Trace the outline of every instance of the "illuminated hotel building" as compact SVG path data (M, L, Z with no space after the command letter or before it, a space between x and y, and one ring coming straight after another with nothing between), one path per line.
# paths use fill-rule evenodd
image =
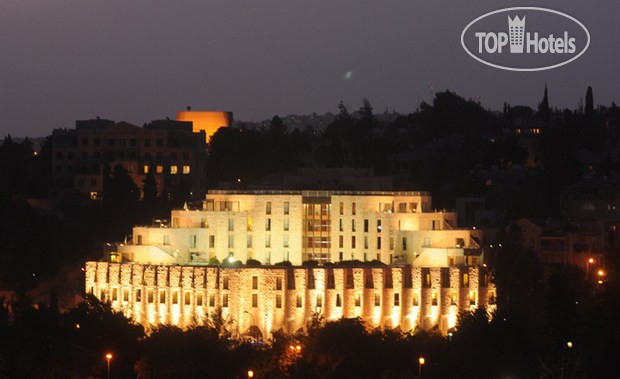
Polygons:
M489 281L479 244L480 231L457 229L455 212L432 211L430 194L422 192L278 191L209 191L201 209L173 211L170 224L153 227L134 227L132 239L111 248L106 257L108 262L88 262L86 268L86 290L111 301L114 306L144 325L172 324L186 327L202 320L217 309L230 319L239 334L256 333L256 327L264 337L277 330L292 333L305 326L314 312L320 312L328 321L343 317L360 317L371 326L399 327L404 330L438 327L444 334L455 325L458 312L484 306L494 309L495 287ZM263 264L238 267L217 266L214 257L220 262L259 260ZM299 267L305 261L318 261L319 266Z

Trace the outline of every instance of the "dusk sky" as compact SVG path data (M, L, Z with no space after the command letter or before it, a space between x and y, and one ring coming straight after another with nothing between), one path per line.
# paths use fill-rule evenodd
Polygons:
M73 127L76 119L99 117L141 124L154 119L172 117L189 104L196 110L230 110L237 120L256 121L279 115L335 112L339 100L356 110L365 96L379 113L387 108L403 112L414 111L419 101L431 99L433 90L451 89L464 97L479 98L485 107L500 109L503 102L536 106L547 82L551 106L576 108L588 85L593 86L596 105L620 101L620 29L618 1L479 1L473 2L423 1L314 0L310 1L168 0L0 0L0 133L18 136L45 136L57 127ZM542 6L566 12L583 22L591 33L590 49L573 63L550 71L531 73L508 72L484 66L466 54L459 43L462 29L473 19L487 12L507 6Z

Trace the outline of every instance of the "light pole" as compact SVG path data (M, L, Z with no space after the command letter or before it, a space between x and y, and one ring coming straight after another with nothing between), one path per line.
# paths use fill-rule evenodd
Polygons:
M248 370L247 375L248 378L253 378L254 376L254 371L252 370Z
M588 275L586 275L589 280L590 272L590 265L594 263L594 259L593 258L589 258L587 261L587 267L586 274Z
M418 378L421 379L422 377L422 367L425 363L425 358L423 357L419 357L418 363L419 361L418 374Z
M111 353L107 353L105 356L105 357L107 361L107 378L110 379L110 362L112 358L113 357Z

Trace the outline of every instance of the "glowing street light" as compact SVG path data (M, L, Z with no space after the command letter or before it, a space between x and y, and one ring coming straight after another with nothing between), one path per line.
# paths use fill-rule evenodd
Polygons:
M250 370L248 370L247 375L248 378L253 378L254 376L254 371Z
M567 346L570 350L573 346L573 345L572 341L568 341L567 344Z
M418 378L421 379L422 377L422 367L425 363L425 358L423 357L419 357L418 363L419 361L419 367Z
M113 356L111 353L107 353L105 356L105 357L107 361L107 375L108 379L110 379L110 362Z

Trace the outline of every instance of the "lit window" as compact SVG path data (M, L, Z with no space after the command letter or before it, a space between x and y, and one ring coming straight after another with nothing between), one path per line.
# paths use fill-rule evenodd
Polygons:
M258 307L258 294L252 294L252 307L254 307L254 308Z
M188 165L184 165L183 168L183 174L189 174L190 172L190 166Z
M170 174L177 174L178 170L178 167L175 165L171 165L170 168Z
M149 165L144 165L143 170L144 173L147 174L148 174L149 170Z
M157 165L156 168L156 173L158 174L162 174L163 172L163 166L161 165Z

